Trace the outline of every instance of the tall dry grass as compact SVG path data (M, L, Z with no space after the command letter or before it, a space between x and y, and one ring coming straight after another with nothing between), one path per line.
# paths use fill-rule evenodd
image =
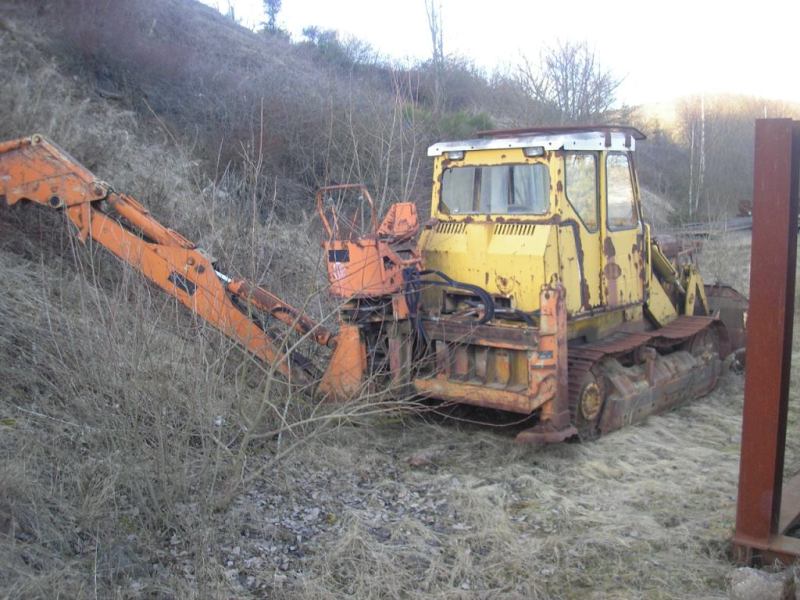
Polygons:
M158 596L228 596L231 587L218 556L220 547L235 542L238 531L220 528L221 517L240 492L282 468L282 460L297 448L347 423L356 423L398 409L381 394L369 396L363 404L322 406L300 391L288 388L273 372L96 245L77 243L64 216L31 206L0 210L0 354L4 374L0 384L0 582L9 597L125 597L132 589ZM229 275L254 279L322 321L331 320L337 306L324 295L317 224L311 214L291 224L275 221L278 183L266 173L261 147L256 143L241 146L242 168L235 173L222 166L210 179L158 120L149 126L92 94L77 80L64 76L36 38L22 30L0 31L0 69L7 106L0 124L0 140L41 132L58 143L102 178L145 203L159 220L201 244ZM288 334L280 344L286 349L300 348L324 366L327 355L302 337Z
M219 513L227 511L232 500L255 483L282 472L287 455L344 425L368 421L372 415L393 412L399 407L380 396L358 404L327 407L289 389L269 369L145 282L136 272L108 260L102 248L81 246L67 234L61 215L40 215L50 237L59 224L65 232L56 242L36 236L42 226L17 212L0 222L3 242L0 247L0 354L4 375L0 385L0 579L11 597L67 597L112 596L135 580L139 589L159 594L169 590L179 597L230 592L217 557L220 547L235 544L239 530L221 531ZM176 554L191 576L178 576Z
M5 376L2 387L4 469L2 491L6 530L1 552L11 595L47 595L56 592L69 596L108 594L121 574L151 574L146 551L172 532L202 531L203 519L213 510L215 489L225 484L227 458L214 441L235 438L236 413L257 400L258 392L231 396L224 369L228 357L209 352L204 331L183 338L170 332L179 316L175 305L149 290L136 275L126 271L112 289L94 273L93 253L75 249L81 257L75 273L54 255L40 261L27 260L12 252L3 252L2 350Z
M313 404L276 381L270 369L257 362L96 246L76 243L63 216L24 207L0 212L0 353L3 369L0 387L0 576L4 594L13 597L108 597L126 595L124 581L136 578L145 592L184 596L226 589L218 567L208 561L220 541L214 517L271 456L323 424ZM242 268L230 274L251 276L323 315L326 309L316 297L319 252L309 233L309 221L287 229L262 220L265 204L276 200L253 191L264 188L258 168L242 180L224 173L211 185L183 150L159 130L142 127L132 115L90 96L80 82L64 77L32 37L21 31L0 31L0 67L5 89L0 139L40 132L54 139L99 176L143 200L159 219L198 241L213 254ZM174 558L164 547L191 557L192 578L177 578L171 568ZM238 201L242 195L250 196L250 204Z

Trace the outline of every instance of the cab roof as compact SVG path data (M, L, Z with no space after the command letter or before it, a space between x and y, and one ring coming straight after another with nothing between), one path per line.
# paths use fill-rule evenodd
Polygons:
M428 156L439 156L447 152L456 151L487 150L533 147L538 146L548 150L610 150L635 151L635 141L647 139L645 135L634 127L601 125L597 126L554 127L480 131L476 139L457 141L441 142L428 147Z

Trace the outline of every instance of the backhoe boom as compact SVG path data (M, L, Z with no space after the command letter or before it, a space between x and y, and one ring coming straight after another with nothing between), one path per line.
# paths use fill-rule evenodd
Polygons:
M294 352L287 352L258 315L266 314L323 345L336 346L333 333L267 291L248 281L231 279L218 271L204 252L178 233L160 224L143 206L130 196L116 192L54 144L37 135L0 144L0 202L12 206L24 200L56 209L64 209L71 222L76 226L79 239L85 242L89 237L138 270L151 281L205 320L277 370L294 383L307 384L313 380L314 370L308 360Z

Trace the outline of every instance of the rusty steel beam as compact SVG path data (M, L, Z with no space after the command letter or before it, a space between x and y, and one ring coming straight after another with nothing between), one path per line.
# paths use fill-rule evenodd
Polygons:
M752 246L751 253L750 304L747 326L747 357L736 528L733 543L737 560L747 563L767 562L776 559L791 562L800 555L800 539L785 535L800 513L799 479L791 481L786 487L782 502L784 455L785 448L793 325L798 213L798 170L800 166L800 123L787 119L765 119L756 121Z

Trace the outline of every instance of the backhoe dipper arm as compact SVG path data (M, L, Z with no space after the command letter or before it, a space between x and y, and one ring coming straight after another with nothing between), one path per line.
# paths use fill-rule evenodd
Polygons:
M55 145L37 135L0 144L0 202L12 206L23 200L65 211L75 227L80 241L92 239L135 268L163 290L177 299L195 313L264 361L275 366L277 370L294 383L310 383L313 369L307 359L295 353L288 354L282 350L275 336L256 315L263 312L323 345L335 346L335 337L331 332L262 288L243 280L234 281L217 271L207 256L186 238L156 221L145 208L130 196L116 192ZM112 211L122 219L112 218Z

